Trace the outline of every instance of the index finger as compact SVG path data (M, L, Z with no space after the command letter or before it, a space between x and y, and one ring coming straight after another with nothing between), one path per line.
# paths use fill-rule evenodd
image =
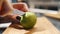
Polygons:
M12 4L14 8L25 12L29 11L28 8L27 4L25 3L14 3Z
M0 0L0 11L2 6L3 0Z

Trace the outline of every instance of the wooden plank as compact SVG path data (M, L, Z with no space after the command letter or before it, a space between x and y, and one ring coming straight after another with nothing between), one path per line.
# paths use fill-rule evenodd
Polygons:
M60 20L60 15L58 14L47 14L49 13L43 15L53 18L58 19Z
M8 27L2 34L59 34L59 32L53 25L46 17L39 17L38 19L37 17L37 22L35 26L33 26L35 27L29 30L21 29L17 29L12 27Z

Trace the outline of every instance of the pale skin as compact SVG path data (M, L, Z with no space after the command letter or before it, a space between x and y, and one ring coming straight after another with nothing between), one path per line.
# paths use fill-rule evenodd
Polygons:
M11 3L7 2L9 0L0 0L1 4L0 2L1 6L0 4L0 15L4 16L10 13L13 9L10 4ZM3 11L3 9L4 9L4 10ZM6 12L5 13L5 11L6 11Z
M16 18L17 15L18 17L17 13L16 15L11 15L11 11L12 12L14 8L13 9L13 4L15 6L19 5L20 6L20 10L24 11L28 11L28 8L26 4L25 3L15 4L16 3L11 4L8 0L4 0L2 1L3 0L0 1L1 3L0 7L4 9L1 9L0 14L0 16L3 16L5 18L1 21L5 20L12 19L10 20L17 21ZM19 9L19 7L15 7L15 8ZM21 9L21 7L22 7L22 8ZM6 13L5 14L5 12L6 12ZM1 13L2 13L2 14L1 15ZM7 16L7 17L6 18L6 16Z
M4 10L3 11L1 11L2 7L5 9L6 13L5 14L2 14L2 16L6 16L7 14L12 14L10 12L13 11L14 8L20 9L19 10L21 10L25 12L28 11L28 8L27 6L26 3L13 3L13 4L10 3L9 2L8 0L2 0L0 1L0 15L1 15L1 12L4 12ZM15 7L15 6L20 6L20 7ZM4 6L2 6L3 4ZM14 8L13 7L14 7Z

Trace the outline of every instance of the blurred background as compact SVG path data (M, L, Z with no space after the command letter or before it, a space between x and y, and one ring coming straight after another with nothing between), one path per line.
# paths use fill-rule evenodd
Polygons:
M44 15L41 12L45 13L44 12L47 13L47 12L45 12L46 10L52 13L59 13L60 16L60 0L9 0L11 3L19 3L19 2L23 2L27 4L29 8L32 8L32 9L30 9L31 11L35 11L35 13L36 13L37 17L40 17ZM57 29L60 30L60 20L52 19L52 18L47 17L49 21L50 20L54 26L56 26ZM0 29L1 34L3 30L4 31L4 29ZM39 14L39 11L41 11ZM32 10L33 9L33 10Z
M12 3L23 2L27 3L30 8L34 8L45 9L52 10L56 10L57 11L59 9L60 3L59 4L60 0L11 0Z

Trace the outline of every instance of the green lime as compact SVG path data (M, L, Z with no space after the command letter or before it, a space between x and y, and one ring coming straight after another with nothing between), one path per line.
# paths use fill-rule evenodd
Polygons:
M37 18L35 14L32 12L27 12L22 16L21 17L21 21L20 21L22 26L26 29L28 29L33 28L33 27L36 23Z

